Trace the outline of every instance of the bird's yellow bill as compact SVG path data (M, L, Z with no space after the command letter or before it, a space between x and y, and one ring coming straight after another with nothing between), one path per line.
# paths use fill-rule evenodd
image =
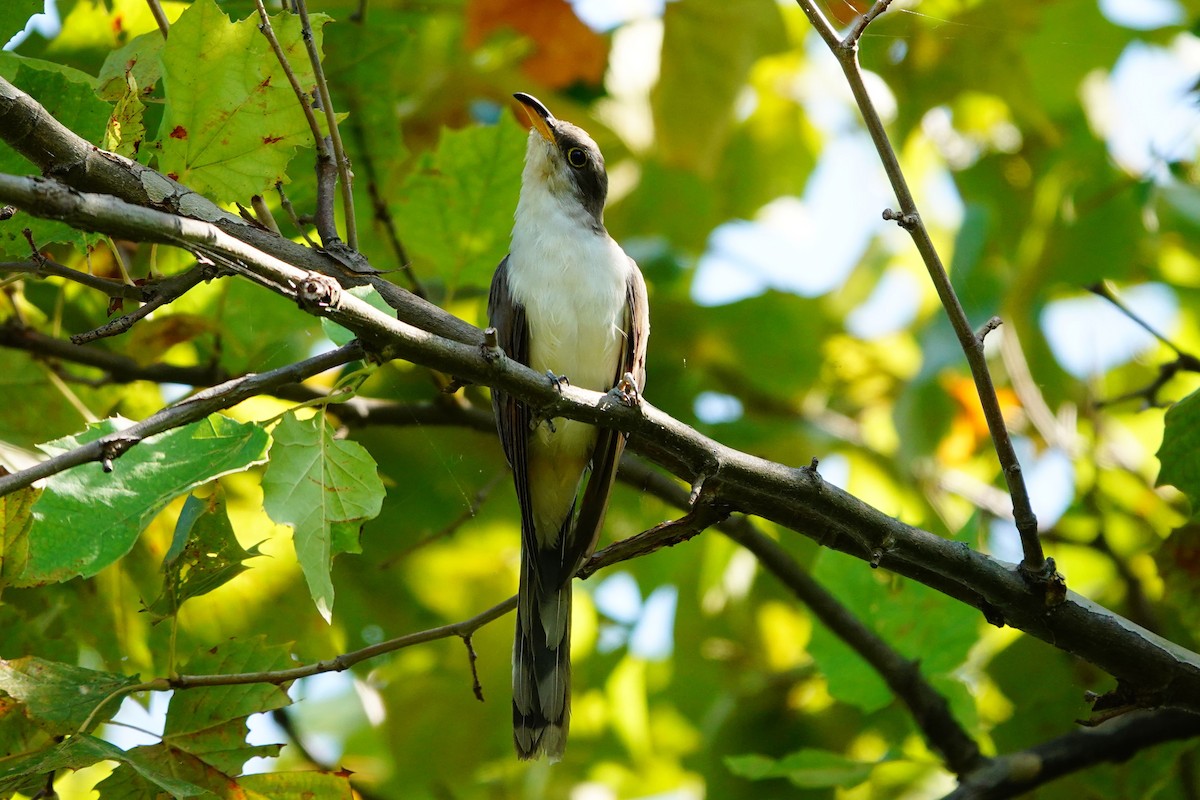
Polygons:
M546 108L534 97L518 92L514 97L522 104L532 125L545 140L553 144L556 140L552 129L549 124L554 118Z

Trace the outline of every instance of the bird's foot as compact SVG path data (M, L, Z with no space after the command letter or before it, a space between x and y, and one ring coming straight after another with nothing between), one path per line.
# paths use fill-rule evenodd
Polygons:
M631 372L626 372L614 387L606 393L606 397L627 407L636 408L641 405L641 394L636 380Z
M545 374L553 387L561 393L562 388L570 385L569 379L565 374L559 375L553 372L553 370L547 370Z

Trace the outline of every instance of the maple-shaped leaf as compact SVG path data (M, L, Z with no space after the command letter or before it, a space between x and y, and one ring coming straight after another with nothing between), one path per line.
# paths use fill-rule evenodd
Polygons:
M286 179L286 168L297 146L312 146L312 136L301 107L268 42L259 30L257 15L233 23L213 0L196 0L176 21L162 50L163 82L167 102L158 136L160 170L218 201L245 200ZM272 18L272 26L301 86L310 91L316 85L302 37L299 17L283 13ZM324 15L312 15L314 41L319 51Z
M340 553L357 551L357 531L363 523L379 514L385 492L373 458L360 444L335 439L333 430L321 414L302 421L293 414L288 414L274 430L271 460L263 479L264 509L274 522L293 526L296 553L318 611L329 622L334 596L330 572L333 558Z

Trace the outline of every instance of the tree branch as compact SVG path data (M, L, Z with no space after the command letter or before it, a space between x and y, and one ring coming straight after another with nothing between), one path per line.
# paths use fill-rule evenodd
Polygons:
M147 300L153 285L138 286L130 285L123 282L93 275L72 269L42 256L39 260L12 262L0 262L0 273L29 274L38 278L49 276L59 277L99 291L110 297L143 302Z
M123 383L144 380L159 383L174 383L192 386L206 386L228 379L217 363L199 366L180 366L158 363L142 364L130 357L105 350L80 346L44 334L13 321L0 325L0 346L26 351L39 358L67 361L103 370L109 381Z
M470 345L441 337L393 318L338 288L338 284L318 274L301 270L224 233L215 225L130 205L109 196L81 195L46 180L0 176L0 202L13 202L29 210L85 228L123 232L128 237L187 244L218 256L242 274L351 330L384 359L401 358L480 384L497 387L528 404L540 418L566 417L631 433L631 447L693 484L703 482L712 500L735 510L756 514L832 547L921 582L983 611L990 622L1012 625L1086 660L1136 688L1138 700L1145 705L1172 704L1200 710L1200 655L1152 634L1124 618L1070 591L1058 603L1049 605L1044 592L1034 592L1021 570L892 518L822 480L813 470L780 465L723 446L646 403L635 409L608 401L605 395L571 386L556 388L533 370ZM460 320L481 342L483 334Z
M342 262L329 253L303 246L266 230L249 225L238 216L225 211L206 198L162 174L123 157L96 148L53 118L38 102L0 76L0 138L43 172L80 191L111 195L131 204L210 223L224 234L237 239L255 249L300 268L335 277L345 286L371 285L396 311L398 318L437 335L470 344L483 344L480 331L439 307L374 274L349 274Z
M1091 728L1081 728L1022 751L997 757L963 781L955 791L946 796L943 800L1000 800L1018 796L1062 776L1105 762L1125 762L1143 749L1167 742L1200 736L1200 715L1175 709L1133 712Z

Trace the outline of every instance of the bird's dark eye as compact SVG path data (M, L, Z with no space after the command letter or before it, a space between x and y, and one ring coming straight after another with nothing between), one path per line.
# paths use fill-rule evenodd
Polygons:
M567 159L569 164L575 168L582 168L587 162L588 158L586 153L580 147L572 147L567 152Z

